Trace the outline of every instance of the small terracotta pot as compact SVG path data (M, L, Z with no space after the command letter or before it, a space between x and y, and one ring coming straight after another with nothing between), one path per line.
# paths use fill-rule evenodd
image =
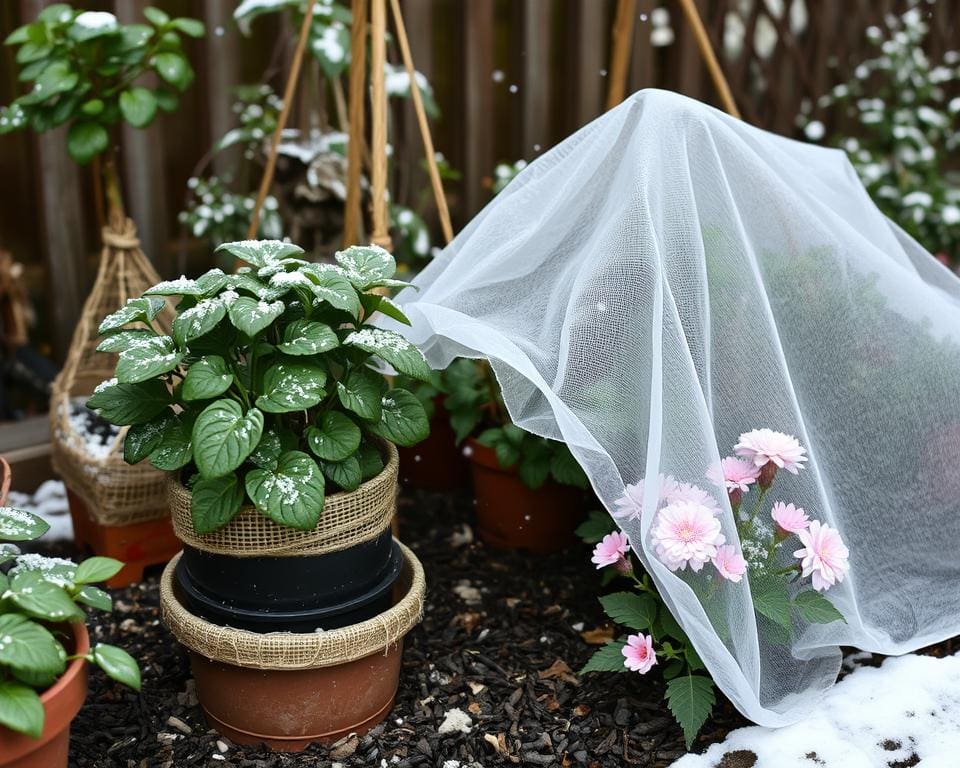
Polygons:
M0 477L0 506L6 506L9 492L11 486L12 476L10 465L4 457L0 456L0 473L3 477Z
M526 487L514 469L505 469L500 466L494 450L482 445L472 438L468 442L476 502L478 536L489 545L502 549L521 549L540 553L555 552L575 542L575 529L584 515L586 494L578 488L549 481L536 490Z
M84 703L87 692L87 662L83 659L74 659L68 666L65 672L55 684L40 696L45 712L44 730L38 740L0 726L0 768L66 768L68 760L70 725ZM89 652L89 638L86 628L82 623L70 625L74 639L74 654L85 654Z
M273 751L300 752L313 742L332 743L351 733L362 735L385 718L392 707L398 685L401 662L401 643L397 643L385 655L381 652L346 664L310 670L262 670L239 667L209 660L194 652L190 653L192 670L196 683L198 696L211 726L234 742L242 744L267 744Z
M434 415L430 422L430 434L424 441L410 448L399 448L400 462L399 479L405 486L426 491L447 492L466 487L469 480L469 465L456 441L456 437L443 406L443 397L437 397L434 401Z
M124 565L120 572L106 582L108 588L118 588L141 582L147 567L168 562L181 548L181 544L174 534L169 516L130 525L117 526L105 525L93 518L83 500L68 488L67 494L74 533L74 539L78 547L90 549L95 555L110 557L122 561Z

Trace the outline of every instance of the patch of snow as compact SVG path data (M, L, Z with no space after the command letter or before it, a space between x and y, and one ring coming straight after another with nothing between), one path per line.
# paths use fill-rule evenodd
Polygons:
M74 23L87 29L113 29L118 26L117 17L113 14L108 12L88 11L78 15L74 21Z
M470 716L458 708L454 708L445 712L444 719L438 729L438 734L442 736L457 733L469 733L473 725Z
M887 659L880 668L861 667L833 687L811 715L798 723L778 729L747 727L730 732L722 743L714 744L702 755L688 754L672 764L671 768L716 768L726 753L743 750L757 755L756 765L780 768L868 768L891 765L914 765L932 768L956 767L960 744L960 655L941 658L916 655Z
M825 128L822 122L814 120L805 125L804 132L808 139L812 141L819 141L824 138Z
M482 600L482 596L480 590L473 586L469 580L461 580L453 588L453 592L468 605L478 605Z
M46 541L72 540L73 532L65 486L62 481L48 480L41 484L32 495L15 491L10 492L8 502L10 506L32 513L44 519L51 527L40 539Z

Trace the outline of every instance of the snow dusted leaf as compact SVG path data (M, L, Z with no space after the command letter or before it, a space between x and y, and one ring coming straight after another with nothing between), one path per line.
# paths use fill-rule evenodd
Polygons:
M360 445L362 435L359 427L346 415L338 411L327 411L320 419L317 426L312 426L307 429L306 436L308 444L313 453L323 460L337 462L342 461L354 454Z
M396 271L396 261L390 252L380 246L372 245L366 246L352 246L343 251L338 251L335 255L335 260L345 270L346 276L350 281L362 287L379 280L392 278Z
M132 384L146 381L176 368L182 360L184 355L176 349L172 338L165 336L157 336L137 343L120 354L116 369L117 380L122 384Z
M313 355L326 352L339 346L339 340L335 332L326 324L313 321L298 320L287 326L284 332L284 342L277 345L277 349L289 355Z
M197 418L192 431L194 460L202 477L213 478L228 474L241 465L259 442L263 429L263 414L255 407L245 413L235 400L221 399L206 407Z
M304 266L301 270L313 284L312 289L315 296L319 301L327 303L336 308L350 313L352 317L356 318L360 309L360 300L354 287L341 268L332 265L313 264Z
M159 418L140 424L131 426L123 440L124 460L129 464L135 464L147 458L160 443L166 429L170 428L176 422L176 416L172 410L167 409Z
M298 451L289 451L281 456L275 470L259 469L251 470L247 475L245 481L247 493L259 511L279 524L303 530L310 530L315 527L324 507L325 485L323 476L315 461L308 454Z
M228 312L231 321L236 328L251 337L257 335L265 329L285 311L285 304L281 301L268 302L243 296L236 299L231 303Z
M210 355L201 359L190 366L183 382L181 394L185 401L190 401L214 398L224 393L233 384L233 376L224 358L216 355Z
M352 455L341 461L333 462L322 462L322 470L326 478L345 491L353 491L362 483L362 472L360 462L356 456Z
M277 362L267 369L264 379L264 394L257 398L256 406L269 413L281 413L304 410L319 404L325 395L324 385L326 380L326 373L319 367L302 363Z
M164 471L175 471L189 463L193 457L192 434L195 419L193 415L186 412L181 412L175 416L174 420L168 428L163 431L160 441L149 456L150 463L157 468Z
M203 296L211 296L220 292L227 282L228 277L220 268L213 268L196 280L197 286ZM236 277L231 275L230 278Z
M152 321L166 303L162 299L154 298L138 298L128 300L124 306L106 317L101 323L98 329L100 335L119 329L128 324L136 322L145 322Z
M120 331L107 336L97 347L97 351L111 353L119 353L147 339L156 337L156 335L152 330L142 329L134 329L130 330Z
M303 249L296 245L278 240L249 240L225 243L216 248L215 252L225 251L258 268L264 267L269 264L285 260L290 257L296 257L304 253Z
M49 524L41 518L24 510L8 507L0 507L0 540L11 541L26 541L38 538L49 530Z
M4 598L10 600L22 611L32 617L57 622L82 620L84 615L64 589L52 581L46 579L42 571L36 570L22 570L12 577Z
M429 423L423 406L413 394L403 389L394 388L381 397L381 415L379 423L370 428L373 433L400 446L410 447L425 439L429 433Z
M193 296L197 297L202 296L204 292L196 280L186 278L184 275L179 278L174 280L163 281L145 291L143 296L168 296L172 295L189 296Z
M351 333L344 340L344 345L353 346L380 357L401 373L423 381L429 381L432 372L420 350L398 333L380 328L367 327Z
M173 338L181 348L192 340L208 333L225 317L227 310L226 304L218 297L202 299L197 305L180 313L174 321L172 327Z
M170 393L162 380L155 379L136 384L121 384L115 378L102 383L95 388L94 393L87 401L86 406L96 411L107 420L116 425L127 425L138 424L151 420L169 406L171 402Z
M381 397L385 387L385 381L381 375L369 368L364 366L350 371L345 378L337 383L338 396L343 406L364 419L371 420L379 420L381 411Z

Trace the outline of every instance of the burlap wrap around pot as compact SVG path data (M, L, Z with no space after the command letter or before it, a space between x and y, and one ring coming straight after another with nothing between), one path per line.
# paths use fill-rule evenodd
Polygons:
M133 222L127 219L104 228L102 232L103 249L94 286L83 307L64 366L52 385L50 408L51 458L53 467L67 485L85 504L90 515L101 525L114 526L131 525L164 517L168 513L162 501L165 483L164 473L145 462L134 466L127 465L123 458L124 427L103 456L93 456L85 449L86 436L76 432L70 422L72 400L85 401L101 382L114 376L117 354L95 351L101 340L97 333L101 320L161 280L140 247ZM173 315L169 305L153 321L164 333L169 332Z
M317 526L308 532L279 525L250 507L243 508L230 523L211 533L201 535L194 530L191 512L191 493L171 474L167 491L175 534L184 544L202 551L239 557L320 555L338 551L374 539L389 526L396 507L398 467L399 463L397 449L391 443L383 443L382 448L385 460L384 469L377 475L359 486L355 491L327 495Z
M403 570L397 584L398 598L390 609L366 621L335 630L309 633L259 633L217 625L193 615L185 608L175 592L174 571L181 555L176 556L166 567L161 578L160 591L162 619L165 625L182 645L208 659L242 667L269 670L314 669L351 662L389 649L398 643L421 619L425 594L425 579L422 565L410 549L398 542L404 558Z

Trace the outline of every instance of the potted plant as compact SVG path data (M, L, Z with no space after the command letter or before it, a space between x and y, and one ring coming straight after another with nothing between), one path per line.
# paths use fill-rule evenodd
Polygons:
M148 467L132 468L122 462L123 433L85 409L83 402L114 361L109 354L96 351L96 321L119 296L136 295L160 278L140 249L133 223L126 219L117 160L117 133L121 122L140 129L152 123L159 112L175 110L180 95L195 78L183 49L182 36L201 37L204 33L203 23L191 18L173 18L157 8L144 8L145 24L120 24L112 13L78 10L59 2L42 9L36 21L16 29L5 42L16 47L20 81L31 89L0 110L0 133L29 129L39 133L66 125L67 152L78 164L93 164L94 199L104 245L96 281L81 313L65 364L53 385L50 410L53 466L66 482L76 540L101 554L115 556L127 562L125 569L110 580L113 586L141 579L145 565L166 561L178 549L162 503L164 476ZM155 72L156 84L152 85L142 76Z
M67 768L70 724L82 705L87 691L86 662L97 665L112 678L139 691L141 674L135 661L122 649L101 643L92 647L84 624L85 614L80 605L111 611L111 597L93 584L109 579L123 566L119 561L95 556L76 565L68 560L44 557L34 554L22 555L14 542L33 540L44 534L49 526L40 518L22 510L0 506L0 680L0 766L7 768Z
M444 373L446 392L443 402L458 444L465 442L464 452L470 461L476 499L478 533L483 540L495 547L543 552L560 550L575 540L574 531L586 508L588 479L564 443L530 434L513 424L501 397L499 386L491 368L483 361L462 359L454 361Z
M395 582L411 561L389 532L396 496L397 458L395 445L411 446L427 435L428 421L419 400L403 388L388 388L387 380L373 365L382 361L405 375L426 380L431 373L420 351L398 334L368 324L377 311L403 321L403 314L381 290L406 285L394 279L395 259L379 246L351 247L336 254L337 265L308 263L297 245L278 241L242 241L219 247L247 264L230 276L215 268L198 279L161 282L108 317L100 324L104 348L120 353L115 377L99 386L87 405L115 424L128 426L124 457L133 464L145 459L171 474L169 497L175 529L185 545L175 569L177 599L199 620L258 633L310 633L361 624L391 609ZM158 332L151 322L166 297L180 297L170 336ZM237 670L223 670L221 682L204 675L199 694L206 705L218 695L212 689ZM315 734L330 724L304 723Z

